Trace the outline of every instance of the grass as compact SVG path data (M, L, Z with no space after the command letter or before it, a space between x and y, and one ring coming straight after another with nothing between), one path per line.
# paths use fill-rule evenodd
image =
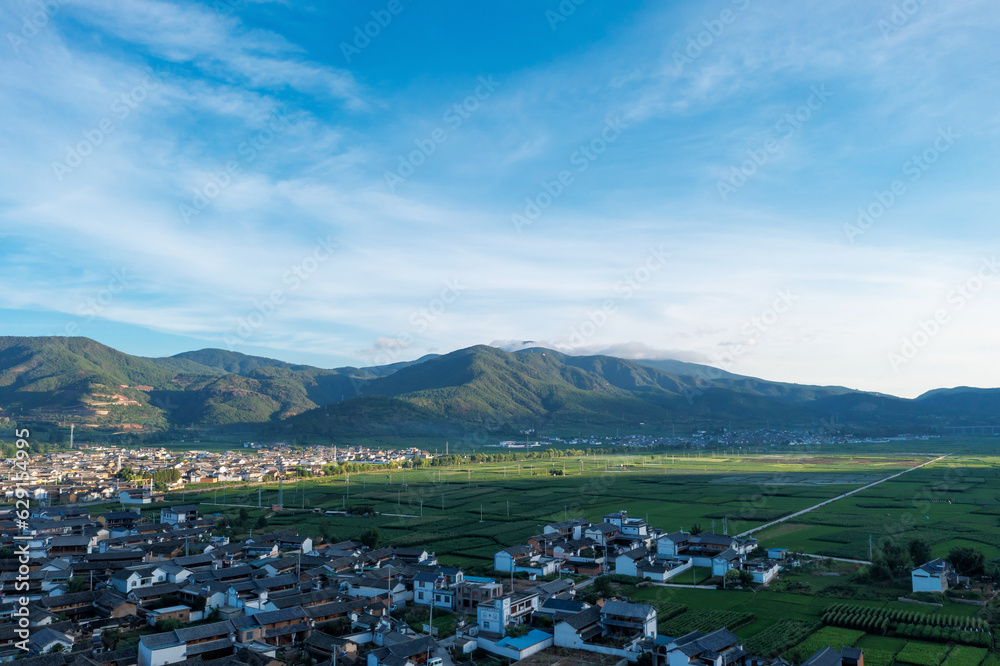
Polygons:
M435 553L443 564L461 566L474 575L492 575L492 556L501 547L523 543L549 522L578 517L599 523L605 514L623 509L669 531L694 526L721 531L721 518L728 518L730 535L761 525L766 520L822 502L870 478L881 478L927 457L874 455L869 451L864 457L780 455L737 456L718 454L602 456L509 463L465 464L459 467L353 473L348 484L345 478L308 479L300 483L285 483L282 490L285 509L269 519L266 530L288 527L336 540L355 538L372 526L379 530L381 545L422 546ZM957 542L1000 548L1000 503L993 505L1000 480L1000 458L981 451L974 456L954 456L756 534L763 545L852 557L867 553L868 537L892 536L904 544L915 536L927 540L936 555ZM786 571L769 588L753 591L616 585L616 593L663 608L680 603L700 617L712 617L707 611L726 611L715 618L752 618L735 631L743 640L775 643L795 627L787 622L816 623L830 604L842 601L882 608L970 616L983 612L979 607L950 603L938 610L895 601L903 590L865 586L850 578L857 565L833 564L827 568L840 576L813 576L813 566L828 567L825 563ZM235 517L244 503L252 523L278 500L278 486L272 484L258 488L223 487L168 494L167 503L200 503L203 512ZM822 641L821 648L850 638L870 653L869 666L887 666L906 645L904 640L824 627L795 646L778 646L801 661L817 650L798 655ZM370 506L381 514L373 517L328 517L308 509ZM710 571L696 568L693 580L704 583ZM674 582L690 584L693 574L685 572ZM550 476L549 471L566 469L566 476ZM147 509L158 516L159 505ZM448 616L434 617L436 626Z
M786 618L778 621L745 642L744 647L749 653L756 656L775 657L803 640L818 629L819 623Z
M800 663L818 651L827 647L832 647L835 651L847 646L852 646L864 636L864 632L860 631L829 627L824 627L790 650L784 653L783 657L793 663Z
M272 522L274 527L295 526L318 533L322 526L338 539L353 538L372 525L381 531L386 544L425 546L456 564L463 559L473 564L487 564L497 548L521 543L544 524L567 517L583 517L598 523L604 514L624 509L670 531L699 524L705 529L721 529L721 520L728 517L730 533L737 533L768 520L816 504L856 485L805 483L808 477L864 482L900 468L901 458L867 456L860 475L856 458L766 455L740 456L705 454L618 455L505 463L466 464L460 467L366 472L351 475L349 484L343 477L307 480L283 485L283 504L300 511L278 514ZM167 502L200 502L207 510L228 513L239 509L223 504L268 505L278 503L278 486L271 484L257 488L202 488L168 495ZM382 514L373 521L302 514L301 509L356 507L367 504ZM908 466L925 458L907 457L902 462ZM549 470L565 471L566 476L550 477ZM830 529L817 527L813 536L821 536ZM472 537L464 544L458 534Z
M896 656L897 661L909 664L914 664L918 666L940 666L948 654L950 647L947 645L910 641L904 647Z
M720 628L727 628L732 630L749 623L755 619L754 614L744 611L722 610L694 610L683 613L664 623L658 628L659 632L669 636L678 637L697 630L707 633Z
M987 649L961 645L955 647L944 661L942 666L979 666L987 656L988 652Z

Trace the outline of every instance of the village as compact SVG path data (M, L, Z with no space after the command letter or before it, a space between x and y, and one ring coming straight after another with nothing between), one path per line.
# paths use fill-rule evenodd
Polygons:
M23 478L21 485L30 489L31 501L46 505L120 500L124 504L145 504L163 501L163 491L198 484L257 483L295 477L324 475L334 466L368 466L382 468L398 468L431 458L430 454L415 448L394 450L362 447L329 447L293 448L280 443L264 447L248 441L242 449L218 451L177 451L164 448L127 448L94 446L32 455L24 470L16 470ZM14 476L16 460L5 460L0 471L0 489L8 501L14 496L15 484L9 480Z
M528 660L538 653L587 655L574 663L643 663L676 666L786 666L788 661L749 654L729 626L675 636L658 633L658 604L638 603L611 593L606 580L625 578L651 585L669 585L696 567L707 567L722 587L764 587L797 561L783 548L764 549L755 539L683 530L668 533L623 510L604 516L599 524L576 518L549 524L523 545L500 549L494 555L494 577L466 575L461 567L440 565L434 553L421 548L380 547L358 540L324 543L322 538L288 529L254 535L239 543L218 535L214 518L201 515L197 505L162 506L157 521L135 508L90 515L86 507L71 505L33 509L24 521L11 509L0 516L0 543L7 553L25 553L27 557L0 560L0 661L18 658L26 666L165 666L171 664L274 666L283 663L364 664L368 666L412 666ZM914 590L942 589L955 582L947 563L933 562L914 570ZM863 666L862 649L846 647L838 652L827 648L805 662L809 666ZM24 644L17 628L28 626Z

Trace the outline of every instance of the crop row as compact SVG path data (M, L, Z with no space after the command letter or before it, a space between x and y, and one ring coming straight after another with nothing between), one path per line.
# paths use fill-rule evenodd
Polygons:
M681 636L696 630L702 631L707 633L723 627L732 630L754 621L757 616L748 612L713 610L693 610L681 614L659 625L659 632L672 636Z
M890 635L910 639L922 639L940 642L952 642L981 647L992 647L992 637L988 625L984 620L953 615L933 615L901 610L892 610L842 604L835 604L827 609L822 618L824 624L837 627L860 630L873 634Z
M797 644L816 631L819 627L819 623L787 618L783 618L763 631L748 639L744 647L750 654L766 657L775 657Z
M842 616L846 618L855 618L887 620L892 624L928 625L935 627L945 627L976 631L985 631L989 629L988 623L981 619L957 615L937 614L932 614L896 609L888 609L842 603L838 603L825 608L823 621L828 624L835 624L826 620L835 616Z

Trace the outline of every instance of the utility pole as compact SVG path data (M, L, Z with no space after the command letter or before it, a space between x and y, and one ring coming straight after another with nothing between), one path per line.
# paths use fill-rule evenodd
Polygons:
M430 613L428 627L428 634L433 637L433 619L434 597L436 589L436 578L432 583L432 592L430 602Z

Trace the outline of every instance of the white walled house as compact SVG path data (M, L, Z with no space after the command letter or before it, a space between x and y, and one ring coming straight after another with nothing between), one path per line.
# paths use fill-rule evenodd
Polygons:
M119 592L127 595L130 591L142 587L148 587L167 582L168 572L159 566L144 566L134 569L126 569L115 572L111 578L112 587Z
M957 576L951 564L939 558L930 561L911 571L912 592L944 592L957 582Z
M667 666L728 666L745 662L746 653L742 649L742 640L727 629L720 629L706 635L699 631L695 631L678 638L664 647Z
M692 568L693 564L692 558L669 558L669 559L649 557L637 564L637 574L639 578L660 582L664 582Z
M180 506L174 506L161 509L160 522L162 523L175 525L194 521L198 519L198 510L196 505L184 505Z
M731 569L739 569L743 558L736 550L730 548L713 556L710 561L713 576L723 576ZM693 558L696 563L699 558Z
M649 551L644 547L640 547L618 555L615 559L615 573L630 576L638 576L637 565L646 559Z
M744 563L743 569L750 572L753 576L753 582L756 584L767 584L776 577L781 569L780 565L776 561L770 560L753 560Z
M543 534L547 536L558 536L575 540L581 539L584 528L589 527L590 523L583 519L573 519L549 524L543 527Z
M652 605L628 603L619 601L608 601L600 608L600 622L610 633L619 634L632 634L637 633L644 637L655 639L657 635L657 614L655 609Z
M477 608L477 620L481 632L498 635L504 635L507 625L520 624L528 620L538 608L540 596L536 593L517 593L507 595L503 597L480 603Z
M498 551L494 556L494 569L498 571L509 572L515 571L518 563L530 560L533 550L528 546L521 545L509 547Z
M687 532L681 531L664 535L657 540L656 545L657 553L662 556L673 557L680 555L687 547L688 540L691 535Z
M421 572L414 577L413 591L414 604L428 606L432 604L437 608L452 610L454 594L446 588L446 579L434 572Z
M644 537L649 535L648 527L645 520L636 518L629 518L626 510L622 510L617 513L611 514L604 516L604 522L617 526L622 535L629 536L637 536Z

